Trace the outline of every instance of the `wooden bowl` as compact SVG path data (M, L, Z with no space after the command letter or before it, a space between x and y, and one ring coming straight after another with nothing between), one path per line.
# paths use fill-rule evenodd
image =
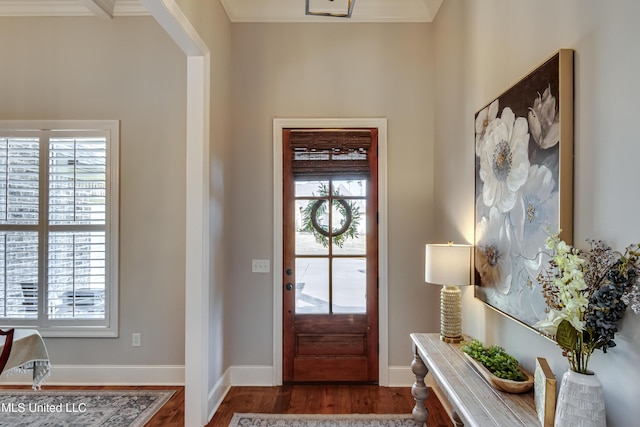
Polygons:
M473 367L477 370L490 385L499 390L509 393L514 393L514 394L527 392L533 388L534 384L534 377L523 369L519 368L527 378L525 381L519 381L509 380L500 378L491 373L486 367L469 355L465 353L463 353L471 363Z

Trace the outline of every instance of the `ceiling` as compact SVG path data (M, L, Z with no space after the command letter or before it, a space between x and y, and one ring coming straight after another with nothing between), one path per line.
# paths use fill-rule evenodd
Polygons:
M305 15L305 0L220 0L229 17L232 22L397 22L432 22L443 0L354 0L353 14L351 18L336 18ZM116 16L131 16L148 15L146 8L137 0L0 0L0 16L95 16L107 19ZM346 5L348 0L309 0L312 7L327 5Z
M146 8L137 0L0 0L0 16L89 16L93 15L105 18L116 16L148 15Z

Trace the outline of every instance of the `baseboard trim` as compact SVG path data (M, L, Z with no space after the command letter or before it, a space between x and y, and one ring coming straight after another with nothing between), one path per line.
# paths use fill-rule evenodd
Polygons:
M150 366L138 365L52 365L50 378L46 381L45 385L178 385L184 386L184 366L176 365L154 365ZM210 391L209 397L210 407L223 398L230 386L273 386L273 367L266 365L236 365L228 368ZM409 366L390 366L388 370L389 387L411 386L415 380ZM0 384L11 385L15 384L22 385L31 383L32 375L30 371L26 373L13 375L0 379Z
M274 381L273 374L274 370L272 366L260 365L245 365L243 366L232 366L229 368L231 385L236 386L274 386Z
M150 366L134 365L53 365L51 369L51 376L44 384L45 388L49 385L117 385L130 386L169 385L184 386L185 379L184 366L176 365L154 365ZM32 374L29 370L27 373L8 376L1 379L0 384L15 385L32 384Z
M246 365L244 366L231 366L227 369L209 392L208 397L208 422L210 422L232 385L233 386L273 386L273 366L258 366Z
M208 399L208 417L207 421L210 422L214 415L217 410L221 404L229 390L231 386L231 378L230 369L227 369L209 392Z
M388 387L411 387L415 381L415 377L412 372L410 366L390 366L388 370L388 380L389 378Z

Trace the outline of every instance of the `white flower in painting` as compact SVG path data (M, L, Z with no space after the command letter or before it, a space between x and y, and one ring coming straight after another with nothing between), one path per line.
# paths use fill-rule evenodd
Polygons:
M550 87L546 88L542 96L539 95L534 101L534 106L529 108L528 120L531 134L533 138L540 148L545 149L550 148L558 144L560 135L559 120L556 103L556 98L551 95Z
M480 111L477 115L475 121L475 133L476 155L480 157L482 150L482 146L484 142L487 129L492 122L496 119L499 108L499 100L497 99L491 103L491 104Z
M489 217L483 217L477 225L477 241L475 249L476 253L476 267L480 275L483 287L490 286L494 288L499 292L506 295L510 290L512 278L511 239L509 225L506 216L499 212L497 208L493 207L490 212Z
M529 137L527 121L523 117L516 118L512 110L507 106L502 112L500 118L496 118L486 133L485 140L480 158L480 177L483 182L483 201L487 206L496 207L503 213L511 210L516 203L517 193L528 177L529 168L528 147Z
M519 190L517 200L509 215L514 229L514 239L523 258L525 267L533 278L537 277L543 262L549 261L543 255L546 240L548 236L548 230L558 230L559 204L559 194L556 190L556 184L551 172L548 168L542 165L532 165L529 170L529 175L527 181Z

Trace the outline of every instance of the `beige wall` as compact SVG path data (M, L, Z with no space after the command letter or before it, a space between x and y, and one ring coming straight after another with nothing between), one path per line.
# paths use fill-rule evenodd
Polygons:
M444 2L435 22L437 78L435 103L444 107L436 110L436 127L435 174L452 180L449 187L436 186L436 219L441 237L460 232L471 241L473 237L473 173L474 143L473 116L476 111L560 48L575 48L575 135L574 242L583 248L588 237L606 240L619 250L640 239L640 223L636 220L640 207L634 175L640 155L636 126L637 97L640 92L640 50L636 47L640 34L637 19L640 14L640 4L634 0L599 1L595 0L537 1L519 2L516 7L511 0L458 0ZM597 350L589 364L603 382L607 408L608 426L635 426L640 415L637 397L640 393L640 318L629 311L622 323L616 347L604 354ZM559 379L568 365L555 344L488 308L473 297L469 287L464 296L464 328L466 332L488 343L502 345L531 370L537 356L546 358Z
M232 123L233 143L230 147L229 167L232 191L228 198L229 267L228 304L228 357L233 365L272 365L273 347L273 321L272 275L251 273L251 258L273 259L273 171L272 118L303 118L384 117L388 119L389 308L390 364L406 366L410 357L409 332L418 329L434 330L438 317L438 290L424 286L423 260L424 246L430 233L432 197L433 92L434 66L432 59L433 39L430 26L425 24L304 24L232 24Z
M272 118L277 117L384 117L388 118L389 305L390 365L406 366L410 354L408 332L438 330L438 288L423 285L423 255L425 242L473 240L473 112L559 48L576 49L575 242L596 236L622 248L640 235L640 226L635 220L639 206L630 176L640 156L632 115L636 110L640 54L634 43L640 36L634 17L640 16L640 5L633 0L524 1L515 8L510 0L445 1L434 24L229 24L218 2L178 1L211 51L211 246L210 387L230 365L271 365L273 350L272 276L250 273L251 258L272 259ZM181 339L166 347L166 336L184 333L184 160L186 60L182 53L151 18L117 18L108 22L90 18L1 18L0 23L0 51L3 57L0 84L0 119L122 119L121 180L121 336L117 339L47 339L54 364L180 365L185 361ZM640 338L637 316L627 314L619 334L618 347L594 356L591 364L604 382L610 426L632 425L640 416L640 409L632 399L639 394ZM469 287L464 296L464 328L468 334L504 346L531 369L535 355L546 357L559 377L567 366L554 344L478 303ZM131 349L131 332L142 332L142 348Z
M184 286L185 214L184 210L186 71L185 57L153 19L146 17L118 18L108 21L88 18L0 18L0 52L2 59L0 85L0 119L117 119L121 121L120 320L120 338L46 339L47 347L53 363L63 365L86 364L99 365L184 365L184 346L180 338L167 345L169 337L182 337L184 333ZM131 335L134 331L142 334L142 348L131 348Z

